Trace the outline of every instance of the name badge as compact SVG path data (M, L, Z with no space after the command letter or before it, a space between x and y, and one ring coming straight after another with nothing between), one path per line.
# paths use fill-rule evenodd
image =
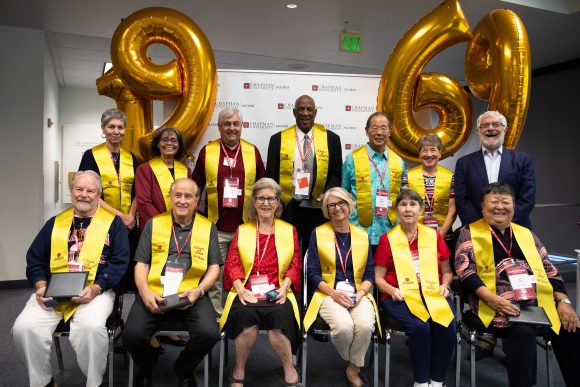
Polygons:
M267 293L271 290L275 289L275 286L273 284L269 284L267 275L253 275L249 278L251 290L255 297L259 300L267 300Z
M301 196L308 197L309 193L309 190L311 175L309 172L297 171L294 183L294 196Z
M70 261L68 262L69 272L82 272L83 270L83 263L81 262Z
M336 290L345 291L343 292L351 293L355 294L355 289L353 285L346 281L338 281L336 285Z
M167 262L165 269L165 275L161 279L163 286L163 297L178 293L179 286L183 278L185 271L185 265L172 262Z
M232 208L237 208L238 204L239 184L239 177L232 177L230 178L225 178L224 181L223 204L222 202L223 207Z
M385 189L377 189L375 199L375 216L388 216L388 208L393 204L389 198L389 191Z
M223 166L234 168L236 167L236 159L227 157L224 157L223 160Z
M536 293L530 279L530 275L524 265L514 265L506 266L506 270L509 280L514 292L513 292L515 301L520 301L531 300L536 299Z

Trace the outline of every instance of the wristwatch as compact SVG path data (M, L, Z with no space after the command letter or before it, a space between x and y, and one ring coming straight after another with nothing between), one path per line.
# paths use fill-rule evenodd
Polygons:
M568 298L563 298L557 301L560 302L570 305L571 305L571 300Z

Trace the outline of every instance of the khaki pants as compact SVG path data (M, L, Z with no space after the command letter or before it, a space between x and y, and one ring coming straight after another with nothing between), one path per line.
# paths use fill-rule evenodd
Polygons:
M375 323L375 311L372 303L367 297L363 297L353 308L347 309L338 304L330 297L326 297L323 301L320 308L319 313L320 317L331 327L331 339L337 350L342 358L358 367L363 367L366 352L370 343Z

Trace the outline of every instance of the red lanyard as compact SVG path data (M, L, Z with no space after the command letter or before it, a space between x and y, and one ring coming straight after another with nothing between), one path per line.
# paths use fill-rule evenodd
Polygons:
M178 257L179 258L181 257L182 251L183 246L186 246L192 234L192 230L191 228L184 243L182 246L182 248L180 248L176 235L174 224L172 223L173 236L177 251Z
M272 234L270 233L267 238L264 248L264 249L260 254L260 250L259 235L260 235L259 228L259 222L257 223L256 244L257 254L259 258L257 272L258 277L261 274L259 274L262 262L264 257L267 250L267 247L269 243L270 238Z
M509 250L507 249L498 236L492 228L490 225L489 228L492 234L496 240L500 245L505 252L506 252L508 257L511 257L511 252L513 245L513 232L510 226L510 246Z
M78 232L75 225L74 216L73 217L72 225L73 227L73 233L75 237L75 243L77 247L77 259L79 255L80 256L82 248L79 244ZM84 242L85 239L88 232L88 229L90 225L90 222L89 225L84 229L83 236L82 240L79 242ZM81 231L82 229L82 222L81 224Z
M381 186L384 186L384 178L386 173L387 165L388 167L388 162L387 162L384 164L382 172L380 172L378 166L370 154L368 150L365 145L365 149L367 153L367 155L372 164L379 175L380 179L380 182Z
M346 272L347 263L349 255L352 251L352 243L348 250L346 254L344 260L341 251L337 242L336 232L334 235L334 241L337 253L338 253L341 266L346 282L348 282L348 278Z
M303 165L304 163L306 158L306 154L303 153L302 148L299 141L297 133L295 131L295 134L296 144L299 151L300 158L302 162ZM313 141L314 133L313 131L311 138L310 136L308 144L306 149L310 149Z
M235 155L233 161L231 161L226 149L223 144L220 140L220 144L224 153L224 157L227 158L229 169L230 167L230 179L233 175L233 172L235 168L236 162L241 146L240 142L237 147Z
M121 161L120 159L121 157L120 148L119 151L119 170L117 170L115 165L115 161L113 157L112 152L105 146L108 152L114 167L117 174L119 185L121 189L120 169L120 165Z

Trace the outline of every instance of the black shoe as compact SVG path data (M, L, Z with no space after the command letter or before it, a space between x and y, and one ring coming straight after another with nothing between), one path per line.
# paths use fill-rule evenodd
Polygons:
M52 376L50 382L44 387L57 387L57 384L54 378Z
M138 373L135 377L134 383L135 382L135 387L148 387L152 386L152 375L150 374L144 374Z
M197 384L195 379L193 375L190 375L186 377L179 377L179 387L197 387Z

